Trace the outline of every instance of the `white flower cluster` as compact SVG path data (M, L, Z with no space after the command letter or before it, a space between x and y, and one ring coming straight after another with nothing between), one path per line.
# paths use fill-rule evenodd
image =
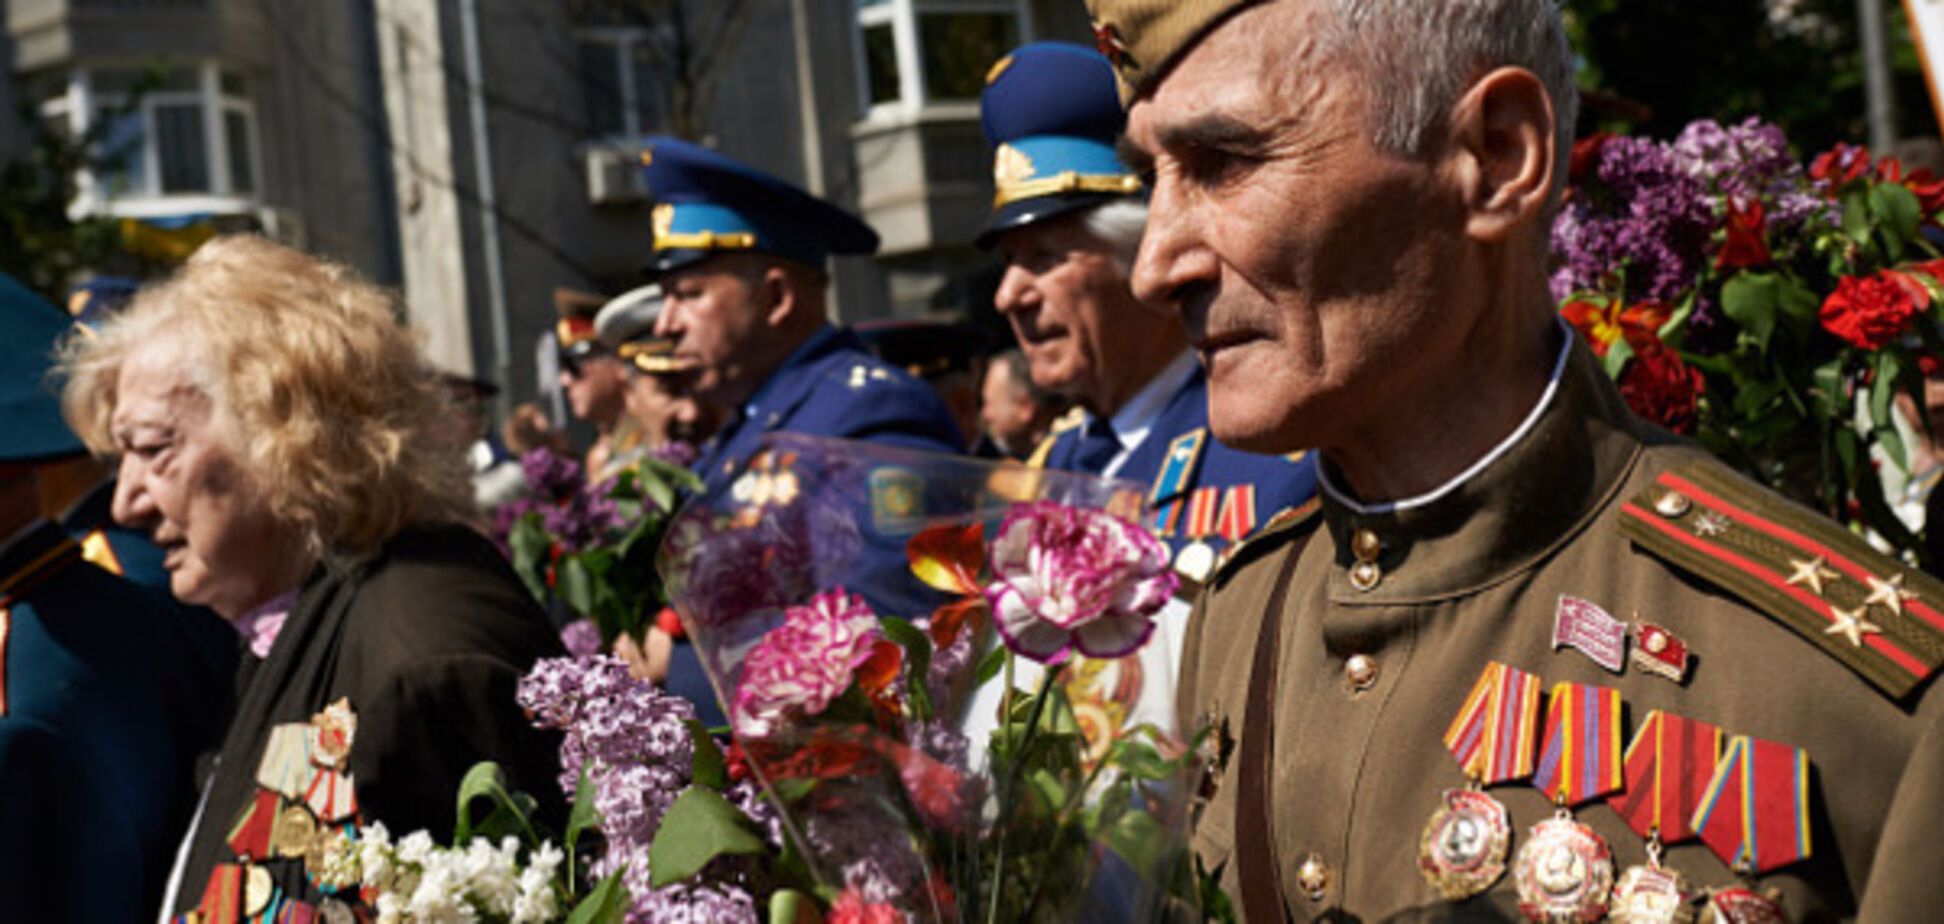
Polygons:
M442 848L422 829L394 842L382 822L363 827L355 838L342 834L326 847L318 885L337 890L369 889L368 898L378 913L377 924L472 924L476 922L507 922L511 924L547 924L565 913L557 874L565 855L549 841L530 852L525 869L519 866L519 841L509 835L497 844L476 836L467 847Z

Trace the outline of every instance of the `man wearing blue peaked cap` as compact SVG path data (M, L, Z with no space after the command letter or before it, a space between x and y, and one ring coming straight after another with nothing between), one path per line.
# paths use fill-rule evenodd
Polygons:
M980 107L985 133L994 148L995 207L978 244L996 249L1007 265L995 301L1022 343L1036 386L1071 396L1081 409L1061 421L1033 458L1048 467L1119 477L1148 484L1158 532L1170 547L1178 571L1194 581L1206 578L1225 551L1274 515L1304 503L1314 494L1314 474L1309 461L1239 452L1214 441L1208 430L1206 380L1177 315L1135 300L1127 277L1147 220L1141 182L1119 161L1115 146L1124 124L1112 65L1094 50L1061 43L1026 44L991 67Z
M983 127L994 152L995 199L989 221L975 243L998 251L1006 266L994 303L1016 333L1036 386L1072 398L1077 408L1059 421L1029 462L1048 467L1126 479L1147 485L1154 527L1190 587L1208 577L1223 554L1278 513L1304 504L1314 493L1314 470L1307 459L1247 454L1222 445L1208 432L1206 378L1177 315L1135 299L1128 278L1148 217L1142 182L1119 161L1115 146L1125 124L1110 63L1093 50L1061 43L1033 43L1020 48L991 67L981 102ZM1159 619L1161 641L1128 658L1080 670L1098 679L1068 689L1079 710L1116 718L1122 728L1146 722L1168 729L1174 720L1166 685L1144 683L1147 675L1174 676L1188 609L1177 601ZM974 702L975 715L993 704Z
M934 388L871 355L856 334L827 323L828 257L874 255L878 234L849 212L721 154L676 139L654 139L643 155L649 195L655 200L650 271L665 293L653 333L674 343L667 356L692 396L723 424L701 449L693 470L712 490L724 487L767 434L783 431L859 440L943 453L962 452L964 437ZM853 589L863 591L882 612L909 615L931 612L924 588L910 577L901 539L868 545Z
M174 847L195 801L190 767L195 754L217 742L229 692L229 679L206 670L182 624L146 591L83 560L77 543L40 512L38 467L82 453L84 446L65 425L47 375L57 343L73 329L69 318L4 274L0 274L0 437L0 788L0 905L8 920L145 921L152 918Z

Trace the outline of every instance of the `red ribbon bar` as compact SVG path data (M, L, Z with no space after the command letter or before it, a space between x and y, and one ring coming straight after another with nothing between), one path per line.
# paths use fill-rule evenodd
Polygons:
M269 857L269 841L273 825L279 806L280 797L276 792L260 788L255 797L246 807L230 830L227 841L234 854L252 860L261 860Z
M1216 513L1220 494L1220 488L1211 486L1196 489L1190 496L1186 537L1192 539L1203 538L1214 534Z
M1624 791L1609 797L1608 803L1629 827L1645 839L1657 835L1663 844L1679 844L1697 836L1689 823L1718 765L1722 742L1721 729L1709 723L1654 710L1644 718L1624 756Z
M1808 805L1809 760L1803 750L1747 736L1737 736L1730 741L1690 822L1710 850L1732 868L1747 874L1760 874L1808 857L1811 851Z
M1254 531L1257 521L1255 492L1253 484L1242 484L1229 488L1224 498L1222 511L1219 518L1221 535L1230 544L1238 543Z

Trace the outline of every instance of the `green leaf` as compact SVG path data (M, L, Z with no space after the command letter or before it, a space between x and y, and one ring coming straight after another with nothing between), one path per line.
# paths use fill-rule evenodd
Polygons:
M689 730L693 746L692 779L696 785L719 791L726 788L729 784L726 759L721 749L700 720L689 718L685 723Z
M509 531L508 542L514 569L531 594L544 605L550 599L544 573L551 541L544 528L539 512L529 512L515 521Z
M760 854L768 849L766 843L750 829L746 816L717 792L691 785L681 793L667 811L650 846L651 886L658 889L693 877L719 856Z
M1149 780L1164 780L1172 778L1179 772L1177 764L1162 757L1156 749L1144 742L1128 737L1116 742L1109 761L1134 778Z
M1852 187L1841 193L1842 217L1841 226L1844 234L1857 246L1868 246L1872 223L1867 193L1863 189Z
M1161 869L1169 851L1171 840L1159 822L1150 813L1133 809L1120 815L1103 831L1106 844L1129 863L1132 868L1143 874L1150 874Z
M1871 384L1869 403L1870 422L1874 428L1891 423L1891 411L1895 394L1900 384L1899 378L1905 373L1901 355L1895 350L1884 350L1874 355L1874 378Z
M1798 278L1792 275L1777 276L1776 304L1782 317L1793 322L1797 329L1811 329L1817 322L1821 301L1817 294Z
M595 601L595 590L594 583L580 555L566 555L556 563L556 591L573 611L591 617L598 617ZM610 634L604 625L604 638Z
M1632 358L1635 354L1631 344L1623 337L1615 340L1609 347L1608 351L1603 360L1604 368L1610 378L1617 380L1623 371L1628 360Z
M1895 246L1890 254L1892 261L1901 260L1905 242L1917 236L1921 215L1921 204L1914 194L1902 184L1885 182L1872 185L1869 193L1871 206L1880 223L1886 242Z
M618 870L604 878L581 902L576 905L567 919L566 924L619 924L624 920L629 904L629 895L621 881L623 870Z
M1758 348L1765 351L1774 328L1777 310L1779 282L1775 274L1763 272L1744 272L1731 279L1722 289L1722 307L1725 314L1740 325L1746 333L1753 337Z
M781 889L771 894L768 910L768 924L816 924L822 920L813 897L806 893L792 889Z
M1909 473L1910 469L1907 448L1896 426L1886 426L1874 431L1873 435L1891 462L1902 472Z
M598 828L601 820L595 804L595 790L589 779L585 763L581 770L566 827L564 846L570 858L576 849L580 836L590 828Z
M537 803L528 795L508 791L501 767L496 762L484 761L474 765L462 779L457 793L454 844L468 844L475 835L495 839L509 834L525 837L529 844L537 839L531 827L531 818ZM494 807L483 821L474 822L471 809L473 801L484 798Z
M975 672L975 686L982 686L996 677L1003 668L1008 651L1003 644L997 644L980 660Z
M1839 419L1843 416L1845 403L1843 361L1840 357L1825 363L1814 370L1812 377L1819 414L1827 419Z

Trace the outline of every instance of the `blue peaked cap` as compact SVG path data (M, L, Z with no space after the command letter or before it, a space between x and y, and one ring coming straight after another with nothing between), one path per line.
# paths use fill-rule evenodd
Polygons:
M74 328L71 318L6 274L0 272L0 344L0 410L0 462L26 462L80 454L86 448L63 421L57 396L49 379L54 352L62 339Z
M1141 183L1121 162L1114 147L1126 124L1111 64L1098 52L1073 44L1038 41L1021 47L992 66L981 99L982 124L988 142L994 146L995 208L976 243L990 248L998 233L1115 199L1142 195Z
M877 233L856 216L785 181L694 144L665 136L649 140L641 157L649 195L654 201L652 254L646 266L651 273L661 273L692 264L722 252L760 252L784 257L821 268L829 255L874 255L880 245Z

